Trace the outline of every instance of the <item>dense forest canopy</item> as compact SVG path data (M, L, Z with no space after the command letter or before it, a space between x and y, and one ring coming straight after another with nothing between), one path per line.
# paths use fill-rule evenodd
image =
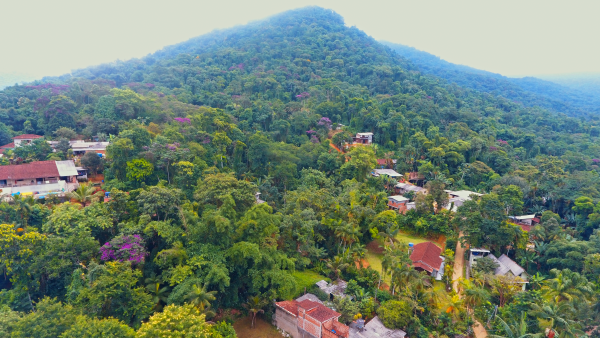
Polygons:
M453 64L431 54L403 45L386 42L382 42L400 55L410 60L421 72L445 79L451 83L455 83L463 87L498 95L530 107L538 106L573 116L583 116L597 120L600 102L598 84L598 75L582 76L551 76L539 78L535 77L512 78L462 65Z
M378 313L386 326L403 329L412 337L468 335L475 320L484 323L495 314L487 329L498 336L541 334L549 327L563 337L582 337L599 318L600 228L600 124L589 111L580 114L547 107L541 95L520 103L503 95L504 87L484 91L429 74L356 28L345 26L343 18L330 10L312 7L287 12L249 25L214 32L162 50L144 58L86 68L61 77L7 88L0 92L0 144L8 144L18 134L44 135L30 145L4 151L1 165L72 157L67 140L77 138L109 141L106 159L80 158L81 164L104 175L102 188L111 198L100 198L93 185L82 185L67 202L49 198L41 202L16 196L0 204L0 307L0 337L77 337L107 334L122 337L169 337L167 321L178 321L197 336L235 337L228 319L232 309L272 319L274 300L294 299L315 282L307 276L346 280L353 299L335 299L333 305L347 324L360 313L369 319ZM493 275L495 262L482 263L469 280L461 280L461 298L451 286L454 252L459 242L506 255L526 268L531 278L525 292L506 279ZM405 244L395 239L400 233L426 238L445 238L446 273L441 283L411 268ZM408 178L413 172L429 194L406 194L417 207L403 214L388 209L388 198L398 181L369 175L380 159ZM468 190L484 194L451 211L445 190ZM541 223L528 231L507 221L510 215L537 214ZM372 132L374 145L343 149L357 132ZM364 267L362 261L371 256L380 257L380 267ZM62 151L52 152L47 140L63 141Z

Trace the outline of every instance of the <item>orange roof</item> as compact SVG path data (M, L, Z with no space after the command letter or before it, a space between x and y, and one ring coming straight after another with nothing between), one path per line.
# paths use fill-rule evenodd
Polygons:
M28 139L35 139L42 138L43 136L32 134L22 134L24 135L20 135L13 137L13 140Z
M11 149L15 147L15 146L14 142L11 142L11 143L1 146L0 147L2 149Z
M293 300L291 301L287 301L277 302L276 305L286 311L296 316L298 315L298 307L301 307L306 310L306 314L317 320L321 322L325 322L331 319L341 316L341 314L319 303L307 300L300 302Z
M60 175L55 161L39 161L17 165L8 165L0 166L0 179L5 180L9 179L13 180L30 179L52 177L56 177Z
M442 263L441 250L438 246L431 242L425 242L414 245L412 253L410 257L414 267L421 268L431 273L434 269L439 271Z

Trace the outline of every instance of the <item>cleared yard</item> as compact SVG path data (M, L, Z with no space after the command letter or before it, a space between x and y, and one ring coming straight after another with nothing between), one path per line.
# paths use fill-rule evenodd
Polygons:
M234 328L238 337L243 338L281 338L282 336L280 332L272 325L263 320L259 315L256 319L254 328L251 328L251 317L249 316L240 318L233 323Z

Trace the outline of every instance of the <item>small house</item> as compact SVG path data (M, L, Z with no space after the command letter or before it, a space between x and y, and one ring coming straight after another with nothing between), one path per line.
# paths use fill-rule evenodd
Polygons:
M364 327L360 327L356 322L350 323L350 338L405 338L407 333L402 330L398 329L390 329L384 326L384 325L378 316L376 316L368 321Z
M365 132L367 133L357 133L355 137L353 137L353 143L356 144L364 144L369 145L373 143L373 133L369 132Z
M14 195L18 194L27 196L31 195L37 198L42 198L48 194L60 194L74 189L78 186L77 179L78 173L72 159L65 161L40 161L17 165L10 165L0 166L0 194L7 194Z
M392 169L395 165L397 162L397 160L393 159L377 159L377 167L383 169Z
M14 147L18 147L30 144L36 139L42 138L43 136L31 134L25 134L13 137L14 145Z
M403 196L399 195L394 195L396 196L389 196L388 199L388 207L390 210L394 210L398 212L399 213L404 213L407 209L407 203L411 201L407 198Z
M375 177L386 176L396 179L400 179L403 175L398 173L395 171L391 169L373 169L371 175Z
M484 257L489 257L498 265L494 272L495 275L509 276L515 278L515 282L523 285L523 290L525 290L525 286L528 282L528 276L524 268L523 268L503 253L498 259L488 249L474 248L469 251L470 253L469 262L467 268L467 278L470 278L470 272L475 265L477 260Z
M424 242L415 245L412 247L412 251L410 258L415 269L421 271L426 271L430 275L437 280L441 280L444 273L444 257L441 256L441 248L432 242Z
M349 334L350 328L344 324L338 321L341 314L323 305L314 295L306 297L308 294L295 300L279 302L275 303L275 314L274 325L290 335L294 338L302 338L306 337L317 338L349 338Z
M403 195L411 191L415 193L416 194L420 193L425 194L427 193L427 189L408 183L399 183L395 186L395 190L396 194Z
M523 231L529 231L536 225L540 223L540 219L536 217L534 216L536 215L523 215L521 216L510 216L508 217L511 222L521 227Z

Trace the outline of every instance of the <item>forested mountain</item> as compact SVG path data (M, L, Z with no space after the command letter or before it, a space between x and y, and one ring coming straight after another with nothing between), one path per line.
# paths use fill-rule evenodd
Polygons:
M470 88L479 91L490 93L497 96L501 96L529 107L537 106L574 116L583 116L598 119L589 115L600 113L600 97L581 86L576 87L563 82L539 79L535 77L511 78L466 66L453 64L433 55L415 48L388 42L382 42L400 55L410 60L421 72L442 78L466 88Z
M228 320L237 311L272 320L274 301L295 298L320 279L345 279L352 298L336 298L333 304L344 322L378 314L386 326L403 329L413 338L472 336L471 324L492 319L488 331L501 336L541 335L550 327L562 337L579 337L599 320L600 226L600 125L596 119L544 109L543 98L513 89L529 101L502 96L516 87L502 79L482 82L478 90L433 75L356 28L346 26L342 17L328 9L310 7L286 12L252 24L214 32L162 50L144 58L86 68L67 75L0 90L0 144L10 143L12 135L39 134L45 137L3 153L1 165L72 157L66 138L109 140L106 159L86 155L76 162L105 175L101 188L110 196L102 199L91 185L83 185L65 201L54 198L39 200L15 196L0 204L0 329L0 337L92 337L112 334L119 337L180 337L171 331L186 326L195 336L236 337ZM531 279L526 292L512 280L494 274L494 261L481 264L457 290L452 290L452 269L458 242L488 249L497 256L504 254L525 267ZM402 233L424 240L438 238L445 247L446 272L441 282L412 268ZM370 175L379 158L407 177L428 189L428 194L405 194L416 206L403 214L387 208L396 180ZM468 200L453 213L447 190L473 190L485 195ZM508 221L508 215L537 214L541 224L527 230ZM374 145L345 148L356 132L373 132ZM59 140L65 147L54 153L45 140Z
M542 79L559 84L563 86L569 87L594 96L599 97L600 95L600 73L574 73L576 74L552 75L540 76Z

